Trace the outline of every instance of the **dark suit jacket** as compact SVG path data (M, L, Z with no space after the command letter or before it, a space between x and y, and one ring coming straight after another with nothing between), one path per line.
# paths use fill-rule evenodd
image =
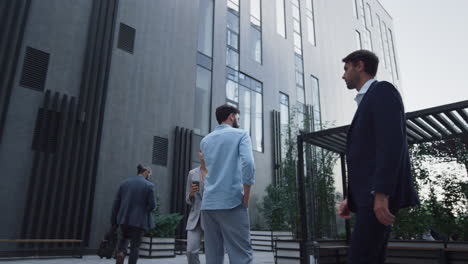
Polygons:
M400 94L391 83L383 81L373 83L362 99L354 117L348 133L347 147L348 187L348 204L351 211L355 211L359 207L373 207L374 198L372 191L389 195L389 208L395 211L405 207L417 205L419 201L412 182L411 172L406 132L406 120L403 103Z
M122 182L115 198L112 211L111 221L112 225L127 225L144 229L146 231L154 227L154 222L151 213L156 207L154 191L154 185L141 176L133 176Z

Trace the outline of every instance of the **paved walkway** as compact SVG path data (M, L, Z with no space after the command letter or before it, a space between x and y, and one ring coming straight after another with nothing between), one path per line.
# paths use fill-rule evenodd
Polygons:
M6 260L0 260L0 264L67 264L114 264L116 260L108 259L101 259L96 256L84 256L83 259L72 258L54 259L28 259ZM187 262L185 255L177 255L176 258L145 259L139 259L138 264L186 264ZM272 252L254 252L254 264L274 264L274 259ZM201 263L205 263L205 257L202 253L200 256ZM229 263L227 255L225 257L225 264Z

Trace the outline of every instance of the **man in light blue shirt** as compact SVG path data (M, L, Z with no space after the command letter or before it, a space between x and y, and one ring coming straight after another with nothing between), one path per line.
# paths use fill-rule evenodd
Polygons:
M255 167L253 157L251 139L247 132L238 128L240 112L237 108L229 105L222 105L216 109L216 117L219 124L214 131L205 137L200 144L208 172L205 182L205 189L201 206L205 235L206 264L218 264L223 263L224 255L224 248L226 248L231 264L252 264L252 248L250 242L250 223L247 209L250 195L250 189L254 182Z

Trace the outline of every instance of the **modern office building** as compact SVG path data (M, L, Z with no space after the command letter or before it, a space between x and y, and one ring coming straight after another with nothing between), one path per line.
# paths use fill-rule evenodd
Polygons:
M197 153L201 138L217 126L213 112L220 104L229 103L241 108L241 127L250 132L256 164L256 182L253 190L250 210L252 226L261 225L262 220L255 205L262 200L266 186L274 182L281 153L281 129L293 108L298 108L297 119L302 119L306 111L311 111L314 121L312 129L320 129L323 123L342 125L349 123L355 111L354 92L347 90L342 80L343 66L341 59L353 50L364 48L373 50L382 59L377 79L391 80L400 88L399 72L392 18L377 0L99 0L1 0L0 7L0 171L2 179L0 190L0 238L82 238L89 249L95 249L107 228L114 195L120 182L135 173L138 162L151 165L162 212L184 212L185 180L188 170L198 164ZM1 244L2 252L15 251L17 246L13 244Z

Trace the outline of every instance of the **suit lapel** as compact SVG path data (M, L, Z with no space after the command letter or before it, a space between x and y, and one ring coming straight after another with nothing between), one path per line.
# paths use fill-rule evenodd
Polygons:
M348 129L347 136L347 145L349 145L350 141L350 136L352 132L353 127L357 118L362 108L362 104L363 106L365 102L368 95L371 90L372 89L377 85L378 81L374 81L367 91L364 95L357 109L350 125Z

